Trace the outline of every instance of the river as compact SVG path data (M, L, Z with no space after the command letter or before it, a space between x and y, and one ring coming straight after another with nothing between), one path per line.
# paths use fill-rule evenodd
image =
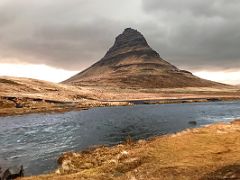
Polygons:
M227 122L236 118L240 118L240 101L232 102L219 102L197 103L173 104L144 105L109 107L94 108L84 111L76 111L61 113L32 114L16 116L0 117L0 165L13 165L24 164L25 175L35 175L50 172L57 168L56 158L62 153L68 151L79 151L94 145L98 145L102 144L109 145L113 145L122 142L129 136L135 139L145 139L153 136L176 132L187 128L191 128L222 121ZM189 121L196 121L198 125L189 124Z

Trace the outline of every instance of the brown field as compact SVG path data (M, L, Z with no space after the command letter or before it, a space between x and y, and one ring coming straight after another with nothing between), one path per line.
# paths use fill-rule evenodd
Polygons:
M240 99L240 88L232 86L214 88L206 87L199 88L194 87L178 88L147 88L123 88L99 86L76 86L53 83L33 79L9 77L2 77L0 80L0 115L10 115L37 112L59 112L77 109L84 109L93 107L123 105L130 105L129 101L138 100L158 100L156 103L202 102L216 100L236 100Z
M102 102L98 100L97 93L88 88L80 87L76 87L69 85L60 84L43 81L32 79L25 78L7 77L2 77L0 80L0 115L10 115L30 113L37 112L59 112L72 110L77 109L83 109L100 106L129 105L125 102Z

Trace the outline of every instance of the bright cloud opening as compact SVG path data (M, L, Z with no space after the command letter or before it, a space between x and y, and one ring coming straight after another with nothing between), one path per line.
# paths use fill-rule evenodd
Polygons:
M36 79L49 81L54 82L60 82L78 73L80 71L70 71L56 68L45 65L19 64L12 64L2 63L4 64L0 64L0 76L10 76L21 77L32 78ZM199 72L194 72L193 74L199 77L210 80L228 84L232 84L235 85L240 84L240 71L197 71Z
M60 82L76 74L79 71L69 71L61 69L54 68L46 65L42 65L22 64L0 64L0 76L7 76L24 77L37 79L49 81L54 82Z
M200 72L195 72L194 75L195 75L202 78L206 79L223 83L235 85L240 84L240 71L232 71L228 72L220 71L213 72L209 71L198 71Z

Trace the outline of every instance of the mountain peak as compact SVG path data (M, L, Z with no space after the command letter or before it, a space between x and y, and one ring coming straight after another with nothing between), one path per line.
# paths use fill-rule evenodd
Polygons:
M150 48L146 40L142 34L138 31L134 29L130 28L126 28L121 34L116 37L114 45L110 48L105 56L106 57L112 56L118 54L125 53L123 52L135 51L141 49L148 49Z
M127 28L123 30L125 31L121 32L123 33L118 36L118 37L122 36L131 37L135 36L136 38L136 36L140 37L145 40L145 38L143 36L138 30L130 28Z
M123 31L124 32L116 37L115 43L119 44L124 43L131 43L135 42L136 43L131 45L134 45L143 44L144 42L144 45L148 46L147 42L143 35L138 31L134 29L130 28L127 28Z
M211 87L219 84L210 81L204 80L194 76L194 75L187 71L181 70L161 58L159 54L149 46L143 35L138 31L131 28L126 28L121 34L116 37L114 44L108 51L104 57L90 67L65 81L63 82L68 83L90 86L108 86L126 88L171 88L194 87Z

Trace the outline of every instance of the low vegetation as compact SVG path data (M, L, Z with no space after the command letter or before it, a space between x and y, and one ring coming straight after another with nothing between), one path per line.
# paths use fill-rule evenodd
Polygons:
M72 152L65 153L58 159L59 167L54 173L40 176L22 178L25 180L31 180L54 179L58 180L73 179L96 179L100 180L113 179L134 180L157 179L164 179L168 180L177 179L197 179L201 180L212 179L240 179L240 119L228 124L222 123L195 129L190 129L174 134L154 138L146 141L142 140L134 142L128 140L127 143L118 145L113 147L97 147L84 151L78 153Z

